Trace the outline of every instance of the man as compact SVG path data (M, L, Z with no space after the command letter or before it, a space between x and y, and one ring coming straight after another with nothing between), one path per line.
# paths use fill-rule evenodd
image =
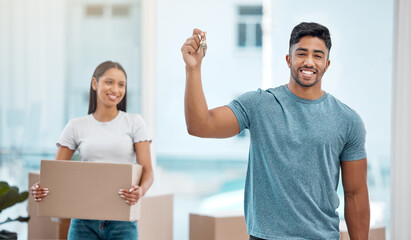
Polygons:
M194 29L193 34L184 44L181 50L186 66L185 114L188 132L193 136L212 138L225 138L234 136L247 128L250 132L251 142L245 188L245 198L244 207L247 229L251 239L339 239L339 217L336 210L339 205L337 190L340 168L341 170L345 201L345 218L351 239L368 239L369 223L369 204L367 184L367 164L365 148L365 128L359 115L321 88L322 77L330 65L329 54L331 46L331 38L327 28L317 23L301 23L293 29L290 39L289 52L285 58L290 71L289 84L279 87L245 93L228 105L209 110L202 88L201 77L201 62L206 50L200 47L200 37L205 39L205 33L198 29Z

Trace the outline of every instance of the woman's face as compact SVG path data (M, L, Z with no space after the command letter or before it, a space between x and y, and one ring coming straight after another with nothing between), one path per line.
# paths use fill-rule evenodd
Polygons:
M92 88L96 91L97 95L97 106L102 105L109 108L116 107L120 103L124 96L126 91L126 77L124 73L120 70L115 68L111 68L106 71L98 80L93 77L92 84Z

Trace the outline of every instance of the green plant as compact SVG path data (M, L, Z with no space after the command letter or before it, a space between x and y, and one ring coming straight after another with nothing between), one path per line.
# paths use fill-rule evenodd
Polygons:
M11 188L7 182L1 181L0 182L0 213L5 209L10 207L18 203L25 201L28 197L28 193L27 191L19 193L19 189L17 187L13 186ZM29 220L29 216L27 217L22 217L20 216L14 219L9 218L6 220L2 222L0 222L0 225L10 222L17 221L22 222L26 222Z

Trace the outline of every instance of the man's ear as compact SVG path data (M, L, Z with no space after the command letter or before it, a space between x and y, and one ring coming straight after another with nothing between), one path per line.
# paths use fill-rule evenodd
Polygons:
M291 68L291 58L289 54L287 54L286 57L286 61L289 68Z
M324 72L326 72L327 71L330 64L330 60L328 58Z
M92 78L92 84L91 82L92 88L95 92L97 89L97 81L95 77Z

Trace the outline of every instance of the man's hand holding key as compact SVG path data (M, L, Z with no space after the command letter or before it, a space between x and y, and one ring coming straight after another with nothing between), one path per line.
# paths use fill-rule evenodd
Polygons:
M200 66L202 60L205 55L207 49L206 36L206 32L203 31L199 29L194 29L191 37L189 37L183 45L181 49L182 55L183 53L183 58L186 64L186 67L191 68L195 68Z

